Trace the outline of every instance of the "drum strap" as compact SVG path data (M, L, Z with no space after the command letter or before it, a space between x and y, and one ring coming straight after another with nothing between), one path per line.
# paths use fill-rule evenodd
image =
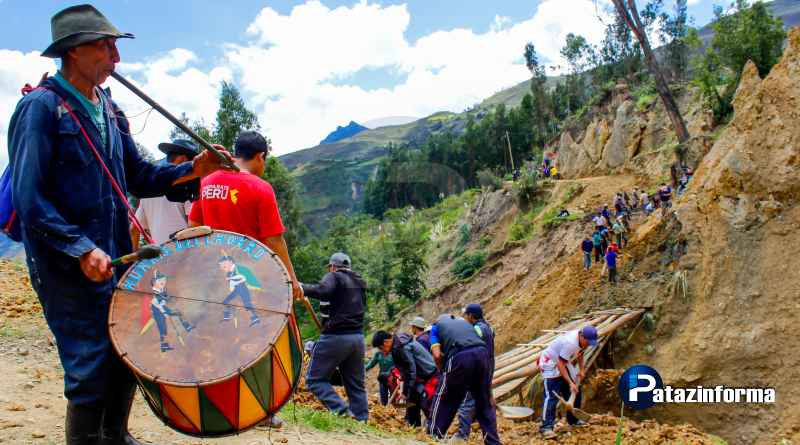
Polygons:
M53 93L58 97L61 104L78 126L85 140L92 150L100 166L117 194L125 205L127 210L129 219L139 232L149 244L156 244L151 236L144 230L128 200L125 194L103 160L100 154L70 105L56 92L51 88L40 86L33 88L30 84L26 84L22 90L23 96L35 90L44 89ZM116 115L111 115L109 119L116 119Z

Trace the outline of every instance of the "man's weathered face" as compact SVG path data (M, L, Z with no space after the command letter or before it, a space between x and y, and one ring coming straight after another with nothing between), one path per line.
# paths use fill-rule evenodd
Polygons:
M116 44L116 38L109 38L95 41L70 49L65 56L70 62L70 66L95 85L102 85L115 69L115 65L120 62L120 56Z
M393 340L390 336L390 338L385 339L382 344L380 349L384 354L388 354L391 350L393 344Z
M584 349L588 347L589 345L589 341L582 335L584 334L579 334L579 344L581 349Z
M471 314L464 314L464 319L469 322L469 323L474 324L478 321L477 320L475 316Z

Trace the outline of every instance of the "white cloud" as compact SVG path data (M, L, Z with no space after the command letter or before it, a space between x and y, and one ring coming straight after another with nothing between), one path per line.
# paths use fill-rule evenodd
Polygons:
M55 73L56 67L52 59L42 58L38 52L23 53L18 51L0 49L0 168L4 168L8 160L7 137L9 122L14 111L17 103L21 98L21 88L27 83L35 86L45 72L49 72L51 75Z
M118 69L176 115L185 112L193 119L214 120L221 81L234 79L241 88L248 105L258 113L262 126L280 154L314 145L338 125L354 120L361 122L380 117L401 115L424 116L440 110L461 111L500 90L530 77L522 58L524 44L532 40L545 63L563 65L559 52L569 31L580 34L597 44L603 37L603 26L598 20L594 0L543 0L529 19L514 23L506 17L496 16L488 31L481 34L469 29L439 30L410 43L405 34L411 19L406 5L383 6L363 0L349 7L329 8L318 1L311 1L293 8L287 16L265 7L247 28L248 41L244 44L223 44L223 57L216 67L203 71L196 68L197 56L187 49L176 49L149 60L121 63ZM15 101L7 99L19 88L20 78L35 82L43 68L30 68L36 63L51 62L32 53L13 63L4 63L8 51L0 53L0 135L5 140L5 126ZM401 73L404 80L392 87L367 90L357 85L346 85L349 76L365 68L389 70ZM136 140L151 149L167 137L172 125L154 112ZM145 109L147 105L111 80L115 98L130 116ZM131 118L133 132L140 131L145 121L143 116Z
M190 51L178 48L147 61L130 64L120 64L118 70L147 94L177 116L184 112L192 120L203 119L207 122L214 118L218 105L218 96L222 80L232 80L232 74L227 68L217 67L206 73L190 66L189 63L197 59L196 55ZM112 78L107 82L111 88L114 99L129 117L133 138L159 157L163 156L157 150L157 144L166 141L173 125L155 111L142 113L150 107Z
M530 76L522 60L523 46L532 40L545 61L557 63L561 60L559 52L568 32L583 34L590 42L599 42L603 35L603 26L597 19L594 0L544 0L530 19L514 24L508 18L496 16L489 32L477 33L467 28L433 32L411 43L404 37L410 18L405 5L383 7L363 1L353 6L330 9L315 1L296 7L287 16L265 7L248 29L248 34L255 39L248 45L229 46L228 61L238 76L245 95L258 112L263 126L272 138L278 154L313 145L335 126L352 119L358 121L398 114L422 116L441 110L460 111L501 89L524 80ZM357 85L341 85L348 75L368 67L402 71L408 78L397 86L367 91Z

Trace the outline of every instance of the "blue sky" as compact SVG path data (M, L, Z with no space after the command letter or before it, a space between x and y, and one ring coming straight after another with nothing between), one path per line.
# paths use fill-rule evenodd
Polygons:
M235 82L281 154L313 145L338 125L393 115L424 116L440 110L461 111L499 90L527 79L528 75L521 58L523 44L532 40L547 63L558 63L558 51L567 32L579 33L596 42L602 37L602 25L596 20L594 0L528 0L522 1L452 0L370 1L366 0L278 1L239 0L228 2L205 0L105 0L92 3L122 30L135 33L137 40L119 42L123 63L118 69L177 114L185 111L191 118L213 121L219 84L223 80ZM55 12L76 2L58 1L0 0L0 164L5 157L5 131L21 84L36 81L42 72L56 69L52 62L37 55L50 41L49 19ZM167 136L170 126L162 117L145 115L131 120L140 142L151 148ZM713 0L690 0L690 12L698 25L709 22ZM120 88L114 98L132 115L147 108Z

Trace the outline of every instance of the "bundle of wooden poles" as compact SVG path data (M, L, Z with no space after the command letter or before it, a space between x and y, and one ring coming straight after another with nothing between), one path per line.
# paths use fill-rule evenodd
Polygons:
M492 385L495 398L498 402L506 400L523 389L526 384L539 373L538 362L539 356L559 334L572 330L578 329L586 325L594 325L598 331L598 341L596 345L587 349L584 353L584 363L585 369L589 369L615 331L628 323L641 317L646 310L641 308L621 308L596 311L575 317L554 330L542 330L543 334L537 337L528 343L522 344L496 357L496 365Z

